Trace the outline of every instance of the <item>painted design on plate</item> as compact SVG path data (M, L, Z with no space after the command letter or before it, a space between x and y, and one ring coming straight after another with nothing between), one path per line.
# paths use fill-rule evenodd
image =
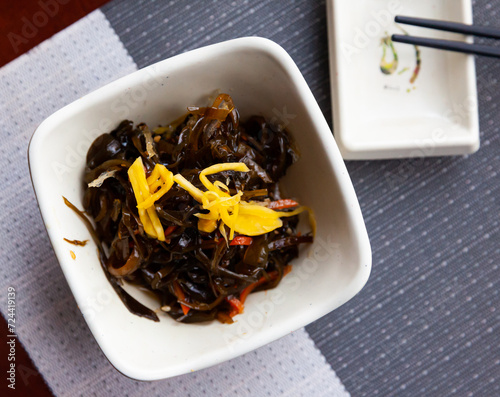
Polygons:
M398 67L400 66L400 61L398 53L389 33L386 30L385 35L381 40L382 56L380 63L380 69L382 73L389 76L394 74L401 75L410 69L410 67L406 66L402 68L398 71ZM414 84L419 76L422 64L420 48L415 45L415 67L412 75L409 81L410 84ZM396 25L406 36L409 33L398 25ZM389 52L393 55L391 61L387 60ZM408 87L407 92L412 91ZM412 89L417 89L414 85Z

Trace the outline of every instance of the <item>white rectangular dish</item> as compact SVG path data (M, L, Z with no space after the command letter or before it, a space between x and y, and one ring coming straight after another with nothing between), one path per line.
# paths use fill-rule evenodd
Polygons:
M375 159L469 154L479 149L479 132L475 68L473 56L419 47L421 66L415 82L411 82L416 65L417 53L414 46L400 43L393 43L399 60L393 74L384 74L380 68L384 49L382 39L393 34L403 34L402 28L412 36L458 40L466 40L466 36L410 26L394 24L394 17L398 15L447 20L472 24L472 8L470 0L329 0L327 3L334 135L344 159ZM393 57L390 46L386 46L386 62L392 63Z

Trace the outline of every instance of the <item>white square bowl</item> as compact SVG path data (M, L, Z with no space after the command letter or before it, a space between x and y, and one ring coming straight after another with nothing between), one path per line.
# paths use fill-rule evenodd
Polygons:
M416 63L415 48L411 45L394 43L399 56L399 68L392 76L383 75L379 67L382 56L381 39L388 34L403 34L394 22L394 17L398 15L447 20L472 24L472 11L471 0L356 0L356 2L344 0L328 0L327 4L332 100L335 137L344 159L378 159L471 154L479 148L479 127L474 56L420 47L422 63L420 73L414 84L409 82ZM465 36L405 25L401 25L411 36L417 36L466 41ZM390 50L386 60L392 60Z
M302 327L340 306L358 293L367 281L371 267L371 249L355 192L331 132L318 105L297 67L287 53L275 43L262 38L242 38L195 50L163 61L124 77L78 100L55 113L43 122L34 133L29 149L30 170L41 213L55 252L70 287L90 329L109 361L123 374L139 380L157 380L208 367L250 351ZM165 315L159 323L135 316L128 311L110 286L99 264L95 245L91 242L84 247L74 247L63 241L64 237L71 239L90 239L84 225L70 209L63 204L62 195L82 209L82 178L87 150L93 140L116 126L124 118L153 125L164 124L184 114L188 105L204 105L216 89L231 94L243 119L257 113L286 126L294 136L302 152L302 158L292 166L284 182L289 194L315 210L317 221L317 235L312 247L302 251L291 272L275 290L252 294L247 301L244 314L238 316L232 326L219 323L187 324L178 323ZM153 309L158 306L134 288L127 288L140 300ZM76 260L71 259L70 250L76 252Z

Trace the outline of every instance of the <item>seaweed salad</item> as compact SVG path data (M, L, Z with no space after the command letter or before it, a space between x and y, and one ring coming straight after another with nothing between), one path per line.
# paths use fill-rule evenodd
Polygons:
M300 244L313 242L313 233L297 233L300 212L309 211L312 227L314 222L310 210L291 199L281 196L279 181L300 155L288 131L266 121L263 117L253 116L242 123L230 95L220 94L209 107L187 107L187 114L170 124L152 129L143 123L136 126L129 120L122 121L116 129L97 138L88 150L84 175L85 187L82 212L65 199L66 203L85 221L98 247L101 265L108 279L128 309L134 314L157 321L159 312L166 313L178 322L191 323L216 319L224 323L232 323L235 315L243 312L245 300L250 293L275 287L291 269L289 262L297 257ZM137 301L122 288L123 280L150 291L158 298L159 309L153 311Z

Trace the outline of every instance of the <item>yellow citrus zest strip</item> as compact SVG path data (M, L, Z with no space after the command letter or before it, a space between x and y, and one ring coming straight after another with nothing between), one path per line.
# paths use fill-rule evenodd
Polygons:
M290 217L309 209L305 207L300 207L293 211L289 212L276 211L256 203L241 201L242 191L231 196L227 185L219 181L211 183L206 176L225 171L249 172L248 167L243 163L223 163L213 165L201 171L199 175L199 179L207 191L201 191L179 174L174 176L174 181L190 193L201 205L203 209L208 210L208 214L198 213L194 215L199 218L198 229L204 232L212 232L217 228L217 224L220 220L219 230L226 241L233 239L235 233L251 236L263 235L284 225L280 217ZM224 226L228 227L230 231L228 237Z
M154 207L155 202L161 198L166 193L170 190L174 182L173 174L164 166L160 164L156 164L150 176L147 179L142 158L138 157L133 164L129 167L128 174L137 203L138 212L145 231L151 237L156 238L161 241L165 241L165 237L164 230Z
M188 181L180 174L176 174L174 177L174 181L183 188L194 198L199 202L202 202L203 194L201 190L197 188Z
M206 176L209 175L225 171L229 171L250 172L249 168L243 163L223 163L221 164L216 164L206 168L200 173L199 178L200 180L207 190L212 191L219 194L219 195L228 197L230 195L226 192L224 192L216 186L210 182Z
M234 238L235 233L250 236L255 236L268 233L282 226L282 217L289 217L297 215L304 211L308 211L311 225L315 234L316 225L312 211L307 207L302 206L290 212L276 211L256 202L246 202L241 200L242 192L231 195L229 187L220 181L210 182L206 176L226 171L249 172L248 167L243 163L225 163L213 165L202 170L199 175L199 180L207 190L203 191L195 186L180 174L174 175L161 164L157 164L147 179L142 161L140 156L128 170L129 177L137 203L140 218L147 234L161 241L165 240L164 231L155 209L154 204L176 183L184 189L196 200L200 203L202 208L209 211L209 213L197 213L199 231L210 233L218 228L221 234L227 242ZM226 225L229 229L229 237L226 231Z

